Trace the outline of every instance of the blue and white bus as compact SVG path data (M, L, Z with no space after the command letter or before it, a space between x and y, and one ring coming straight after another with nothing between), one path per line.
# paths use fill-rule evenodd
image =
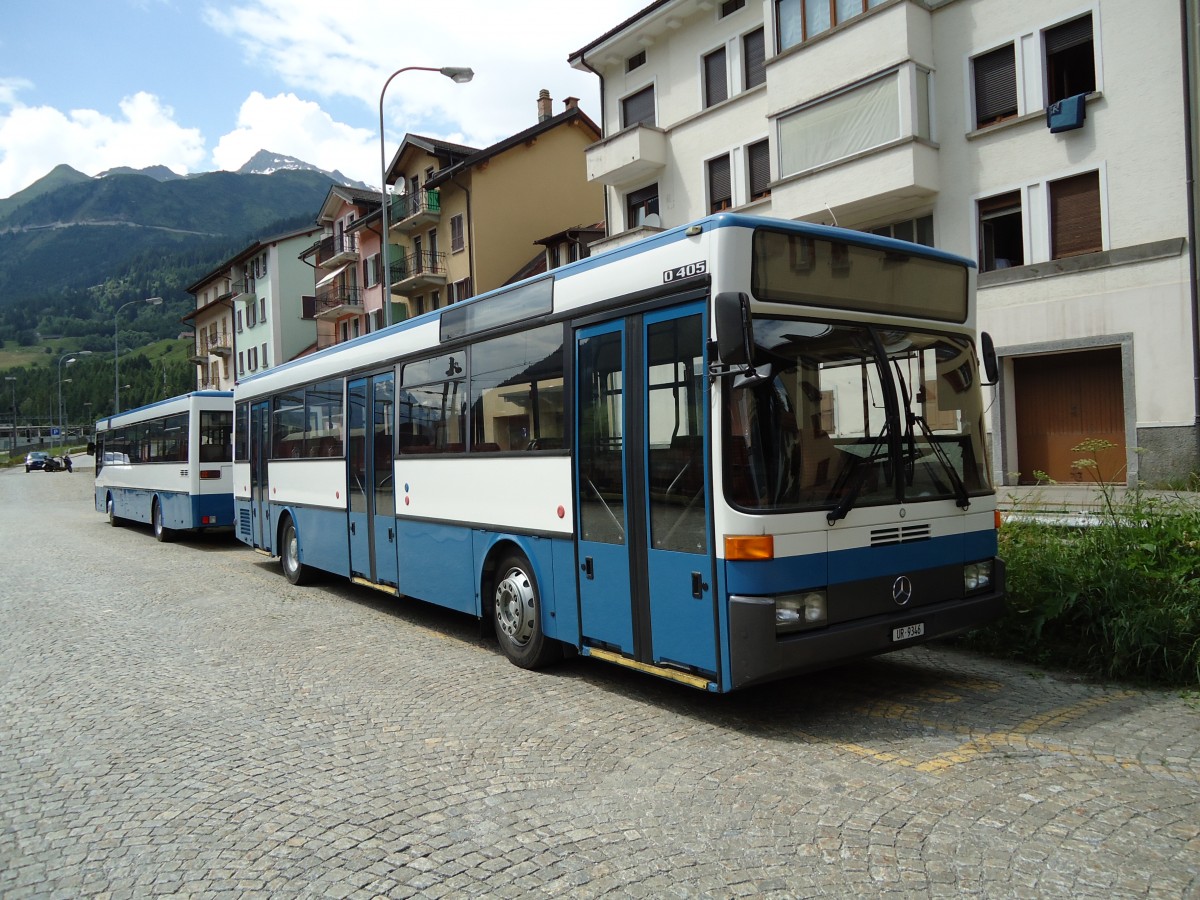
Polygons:
M719 214L407 321L264 372L236 386L234 489L238 538L280 561L293 583L320 569L391 594L455 608L492 624L504 654L519 667L538 668L566 649L712 691L726 691L961 632L995 617L1003 607L1004 568L996 555L998 522L987 452L980 358L994 362L994 352L976 350L972 262L937 250L857 232L734 214Z
M229 529L233 526L232 450L233 393L219 391L198 391L134 409L97 421L94 449L96 466L95 509L107 513L110 524L117 526L124 520L151 524L157 540L168 541L178 532Z

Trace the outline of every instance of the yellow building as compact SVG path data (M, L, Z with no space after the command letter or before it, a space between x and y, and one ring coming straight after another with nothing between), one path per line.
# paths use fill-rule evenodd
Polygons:
M600 137L599 127L578 107L576 98L567 98L563 112L553 116L549 94L544 89L538 99L538 124L482 150L407 134L388 168L387 181L398 188L389 205L389 285L400 314L416 315L500 286L546 254L538 243L545 235L595 223L604 219L603 186L587 180L584 151Z

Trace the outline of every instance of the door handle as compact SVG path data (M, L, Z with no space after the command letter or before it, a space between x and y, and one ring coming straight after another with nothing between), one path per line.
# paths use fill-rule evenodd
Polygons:
M388 535L389 543L394 543L394 529L390 527L388 529Z
M708 590L709 585L703 582L702 576L700 572L691 572L692 586L692 596L697 599L701 599L704 592Z
M352 535L356 534L356 530L355 523L351 522L350 525L350 532Z
M586 557L581 569L585 574L588 580L594 580L594 571L593 558L589 556L590 557Z

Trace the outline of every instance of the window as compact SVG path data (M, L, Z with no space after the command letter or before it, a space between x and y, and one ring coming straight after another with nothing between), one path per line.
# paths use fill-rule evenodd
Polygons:
M726 52L724 47L706 55L703 59L704 103L706 108L722 102L728 98L728 89L726 69Z
M428 233L428 248L430 264L435 270L439 267L438 256L438 237L436 229L431 229Z
M306 387L305 392L305 410L304 455L310 457L341 457L343 444L342 427L343 408L342 381L338 379Z
M776 20L780 51L810 39L880 4L885 0L775 0Z
M563 331L561 325L552 325L479 343L471 349L471 450L478 452L517 451L560 448L563 443Z
M764 29L760 28L743 37L743 69L744 89L748 89L764 83L766 79L765 70L765 46Z
M448 297L448 303L451 304L467 299L471 296L470 278L453 283L449 286Z
M631 56L626 61L626 72L629 72L645 64L646 60L646 56L645 49Z
M976 128L981 128L999 122L1017 115L1018 111L1015 57L1014 47L1011 43L975 58L972 63L974 80L975 114Z
M380 254L375 254L362 261L363 273L363 287L370 288L380 284L381 260Z
M269 365L269 357L266 343L261 344L260 362L262 367L266 369Z
M621 101L622 117L622 129L637 124L656 125L654 86L650 85Z
M999 269L1024 265L1024 249L1021 194L1019 190L978 201L980 253L979 258L981 272L993 271Z
M719 17L723 18L745 7L745 0L726 0L721 4Z
M809 170L878 147L901 137L899 71L894 71L868 83L801 108L779 120L780 178Z
M252 301L246 306L246 317L247 327L253 327L257 324L256 309L256 304Z
M769 196L771 192L770 160L769 141L765 139L748 146L747 151L749 195L751 201L757 200Z
M402 390L398 391L396 416L400 453L444 452L463 452L465 448L467 405L465 358L462 352L406 364L402 370Z
M258 363L257 348L253 347L248 350L247 358L248 364L251 371L256 371L258 367Z
M259 298L259 304L258 317L260 322L266 322L266 298L264 296Z
M914 219L909 219L871 229L871 233L878 235L920 244L927 246L934 246L933 219L932 214Z
M1055 259L1103 251L1099 176L1098 172L1094 171L1049 183L1051 252L1051 257Z
M1068 97L1096 91L1096 75L1094 57L1092 19L1091 13L1046 30L1043 35L1045 52L1046 82L1046 101L1048 105Z
M440 291L435 290L431 292L430 298L431 302L431 309L438 309L441 305Z
M452 252L459 252L463 250L465 246L465 242L463 222L463 216L459 214L451 217L450 221L451 237L451 248Z
M237 312L236 321L237 322L236 329L238 333L243 332L243 311L239 309Z
M729 155L707 161L707 173L709 208L710 214L732 207L732 191Z
M631 229L644 224L651 224L658 225L659 200L657 183L633 192L627 195L626 206L627 216L626 225ZM656 218L650 220L651 215Z
M245 373L245 368L244 351L239 351L238 356L238 374L241 375Z

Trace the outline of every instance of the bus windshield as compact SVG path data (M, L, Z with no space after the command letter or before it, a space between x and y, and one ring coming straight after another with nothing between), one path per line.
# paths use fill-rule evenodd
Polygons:
M754 321L756 378L740 386L734 380L725 394L724 435L724 483L727 497L734 506L753 511L832 510L831 522L855 506L952 499L965 508L970 496L991 491L976 355L967 337L921 331L757 316Z

